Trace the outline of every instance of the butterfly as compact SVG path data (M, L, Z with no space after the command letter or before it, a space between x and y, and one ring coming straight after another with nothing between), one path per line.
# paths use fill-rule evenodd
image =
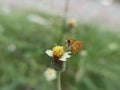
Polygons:
M83 41L79 41L75 40L66 39L66 43L67 47L69 47L71 51L71 53L73 53L74 55L74 53L78 52L83 45Z

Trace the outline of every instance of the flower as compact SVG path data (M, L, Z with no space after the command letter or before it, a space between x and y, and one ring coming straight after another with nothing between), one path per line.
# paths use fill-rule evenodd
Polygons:
M56 71L55 70L51 68L47 68L47 69L44 73L44 75L47 81L51 81L55 79L56 79Z
M65 60L66 62L68 57L69 59L71 57L70 54L72 52L64 52L64 50L63 46L54 46L52 50L46 50L46 52L45 52L48 56L53 57L52 61L51 62L51 67L55 69L57 71L65 71L66 64Z
M43 25L49 25L50 24L47 19L44 18L36 14L29 14L27 17L27 18L29 22L38 24Z
M45 52L48 56L52 57L57 58L61 61L66 61L68 57L69 58L72 56L68 55L72 52L64 52L64 50L62 46L55 46L55 48L54 46L52 50L48 50Z
M118 44L114 43L110 43L108 46L109 49L112 50L117 50L118 48Z
M83 51L80 51L80 55L83 57L87 56L88 54L89 53L85 50L81 50Z
M11 52L15 52L16 50L16 45L14 44L9 44L7 48L9 52L10 51Z
M74 27L76 24L76 20L73 18L68 21L69 26Z

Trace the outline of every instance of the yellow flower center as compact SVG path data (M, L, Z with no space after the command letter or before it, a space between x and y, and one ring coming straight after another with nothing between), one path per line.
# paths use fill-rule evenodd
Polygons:
M69 21L69 25L74 26L76 25L76 20L74 19L70 19Z
M53 51L53 55L59 58L61 58L63 55L64 51L62 46L55 46L52 51Z

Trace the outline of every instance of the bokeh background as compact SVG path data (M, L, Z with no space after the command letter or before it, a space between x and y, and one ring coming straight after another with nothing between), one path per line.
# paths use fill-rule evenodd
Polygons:
M62 30L63 24L63 18L65 14L65 2L69 0L0 0L0 90L56 90L56 80L52 81L47 81L44 75L45 70L49 67L51 62L51 58L46 55L45 52L48 49L52 49L56 42L61 45L61 42L59 42L59 38L64 38L59 35L69 33L69 29L67 32ZM66 22L68 22L70 18L76 19L77 23L73 30L69 35L69 38L77 40L81 40L84 41L84 45L78 53L72 56L72 58L67 61L66 71L62 73L62 90L120 90L120 28L120 0L70 0L68 4L68 10L66 16Z

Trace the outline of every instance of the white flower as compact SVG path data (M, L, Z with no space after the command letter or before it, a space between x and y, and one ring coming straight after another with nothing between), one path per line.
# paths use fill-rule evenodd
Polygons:
M85 50L81 50L83 51L80 51L80 55L83 57L87 56L88 54L89 53Z
M69 58L72 56L68 55L72 52L67 52L63 54L61 58L58 59L61 61L66 61L68 57ZM54 57L53 52L52 50L48 50L45 52L48 56L53 57L53 55Z
M63 46L54 46L52 50L48 50L45 52L48 56L52 57L56 57L61 61L66 61L68 57L69 59L71 57L70 54L72 52L65 52L64 54L64 51Z
M8 48L7 46L8 51L13 52L16 50L16 45L14 44L10 44L9 46L8 44Z
M112 50L117 50L118 48L118 44L116 43L110 43L108 46L109 49Z
M51 68L47 68L47 69L44 73L44 75L46 79L46 80L51 81L55 79L56 79L56 71L55 70Z
M45 18L44 18L36 14L29 14L27 17L28 21L32 22L33 23L45 25L49 25L48 19L47 21Z

